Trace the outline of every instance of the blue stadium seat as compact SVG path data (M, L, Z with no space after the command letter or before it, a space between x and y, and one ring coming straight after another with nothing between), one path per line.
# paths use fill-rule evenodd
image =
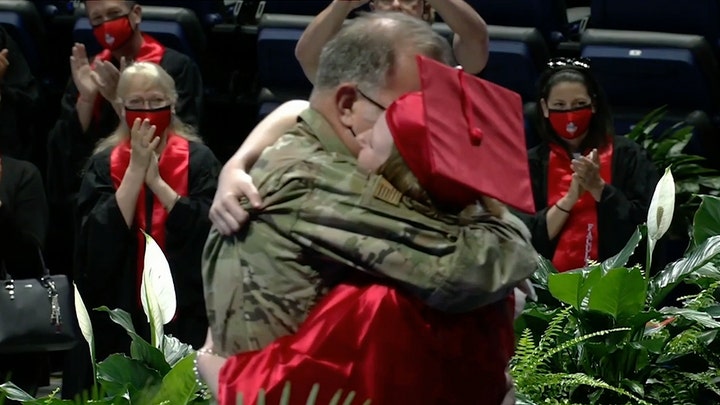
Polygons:
M488 29L489 33L489 58L486 68L481 72L480 77L510 89L520 94L524 102L535 102L537 81L545 66L550 54L545 42L537 28L527 28L495 26L489 25Z
M466 0L479 13L488 24L492 25L522 27L532 27L537 28L549 44L555 45L567 39L568 27L567 9L564 0Z
M30 1L24 0L5 0L0 2L0 22L12 38L17 42L23 53L33 74L37 77L42 73L44 64L43 51L44 38L45 32L41 15L37 9Z
M332 0L261 0L258 5L257 13L258 15L271 14L283 14L306 15L316 16L330 4Z
M589 24L589 28L666 32L670 33L689 34L704 36L716 49L720 49L720 0L688 0L681 2L674 0L593 0L591 4L591 16Z
M486 67L478 76L514 91L520 94L524 102L530 102L535 101L536 89L536 83L549 57L549 51L546 44L538 30L534 28L511 27L488 25L489 38L489 58ZM445 23L433 23L433 29L452 43L453 33Z
M260 120L282 102L292 99L307 99L312 89L312 84L306 77L300 65L295 56L295 47L304 30L312 20L312 16L289 15L283 14L265 14L261 19L258 26L257 50L259 81L260 85L263 89L260 99L260 111L259 115Z
M702 36L651 32L590 29L584 32L581 41L581 55L591 59L591 68L607 95L615 117L615 129L618 134L624 134L645 115L656 108L667 105L668 113L662 125L668 126L681 121L690 114L699 111L704 113L717 123L720 118L720 70L709 43ZM717 151L711 151L693 140L694 148L704 156L714 159Z
M182 53L197 61L205 48L206 40L201 24L196 15L188 9L172 7L143 6L143 19L141 25L142 31L152 36L166 46ZM98 53L101 49L93 34L91 25L82 8L76 12L82 14L76 21L73 33L74 40L85 44L90 55Z
M703 37L691 35L590 29L584 32L581 41L581 55L591 59L592 69L606 92L612 106L642 107L655 108L667 103L671 110L702 110L711 115L717 115L720 109L720 71L710 46Z
M194 12L203 25L211 27L223 21L222 15L224 11L224 5L222 0L139 0L138 3L145 9L146 6L176 7L189 9Z

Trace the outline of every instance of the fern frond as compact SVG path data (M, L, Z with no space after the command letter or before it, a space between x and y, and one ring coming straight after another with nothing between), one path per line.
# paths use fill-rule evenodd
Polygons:
M581 343L585 341L593 338L607 335L612 333L624 331L630 331L631 328L624 327L622 328L617 328L599 331L588 334L574 338L540 354L536 361L537 364L543 363L558 353L568 349Z
M563 331L565 323L572 309L570 306L562 309L559 313L552 318L541 338L537 348L537 352L542 352L548 347L550 342L554 343Z
M559 380L564 389L568 390L582 385L594 388L608 390L633 400L635 404L646 405L650 405L652 404L619 387L615 387L599 379L587 375L583 373L574 373L572 374L547 374L548 381Z

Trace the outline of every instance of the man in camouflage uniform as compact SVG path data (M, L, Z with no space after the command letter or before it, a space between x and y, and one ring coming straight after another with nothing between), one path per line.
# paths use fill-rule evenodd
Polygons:
M413 209L414 204L380 176L362 174L356 170L357 144L353 135L369 128L387 105L405 92L419 89L419 79L414 55L419 53L447 62L448 44L420 21L411 17L374 15L359 18L343 30L324 49L314 91L310 100L311 108L302 113L297 126L263 154L250 173L264 200L257 210L245 204L253 219L241 233L227 239L212 230L203 257L203 272L215 353L225 356L262 348L277 338L295 332L314 304L334 285L357 274L369 274L391 281L435 308L454 312L468 311L501 299L534 270L536 258L523 223L508 213L498 218L486 214L481 220L463 225L454 217L437 214L430 218Z

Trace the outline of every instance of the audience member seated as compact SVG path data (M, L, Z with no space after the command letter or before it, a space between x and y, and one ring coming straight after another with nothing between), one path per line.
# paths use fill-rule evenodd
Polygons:
M105 49L90 60L83 44L74 44L70 58L72 75L62 99L60 117L48 135L48 156L47 189L52 221L50 240L53 250L48 257L50 264L55 270L68 274L72 273L72 239L73 226L72 213L82 174L82 170L96 143L111 134L118 126L121 107L117 102L116 87L122 63L145 61L159 64L171 75L177 84L178 99L176 105L176 115L186 123L198 127L201 108L202 84L199 67L186 56L165 46L141 31L142 9L134 0L87 0L85 4L85 10L94 29L95 36Z
M48 223L48 212L42 178L39 170L30 162L19 160L3 155L0 161L0 276L8 275L15 279L40 278L45 271L40 256L45 241ZM30 393L34 393L47 380L48 366L47 355L40 353L21 353L23 354L0 355L0 381L5 381L9 374L11 381ZM0 294L6 294L5 290L0 290Z
M453 47L456 60L469 73L476 74L483 70L487 62L489 50L489 39L486 23L465 0L333 0L331 4L315 18L305 31L297 44L296 55L308 79L314 83L320 55L322 48L338 31L342 26L344 20L354 9L369 3L372 10L402 12L415 17L421 18L431 24L434 20L434 12L440 14L445 22L454 31Z
M174 280L178 305L176 317L166 328L166 332L195 347L202 345L207 327L200 268L202 249L210 227L208 212L216 187L220 164L213 154L176 113L178 97L172 77L158 65L151 62L138 62L127 67L120 75L117 87L118 104L124 120L113 134L101 141L89 161L83 177L77 203L76 282L89 308L103 305L113 308L121 308L131 313L137 331L147 337L149 332L146 318L140 306L139 286L142 274L145 240L142 230L155 239L167 257ZM97 359L103 359L113 352L128 352L130 341L128 336L104 314L92 312ZM89 377L90 365L85 362L82 377Z
M612 117L603 92L592 73L589 59L552 59L540 80L538 129L542 143L528 152L537 214L525 218L533 238L533 244L540 254L551 260L559 272L584 267L591 261L603 261L618 253L638 226L646 221L648 208L659 175L647 153L641 146L626 138L613 135Z
M0 149L4 156L10 156L18 159L33 160L35 149L44 145L35 145L35 137L34 124L39 120L36 116L39 98L39 90L37 82L31 73L28 65L18 45L2 26L0 26L0 123Z

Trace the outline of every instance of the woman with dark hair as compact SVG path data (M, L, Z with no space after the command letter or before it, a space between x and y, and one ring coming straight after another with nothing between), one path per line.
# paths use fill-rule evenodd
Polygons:
M551 260L559 272L586 266L591 261L601 261L613 256L621 250L638 225L645 222L648 208L659 174L642 146L626 138L614 135L610 110L602 90L591 72L589 59L551 59L539 82L538 122L541 144L529 151L529 161L536 211L535 216L523 216L532 234L533 244L540 254Z

